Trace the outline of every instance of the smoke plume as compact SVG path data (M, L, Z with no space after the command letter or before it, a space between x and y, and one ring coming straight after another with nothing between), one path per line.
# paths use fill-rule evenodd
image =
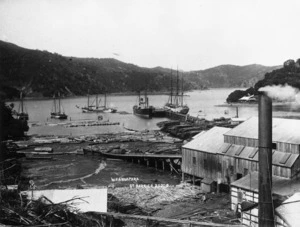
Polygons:
M299 93L299 89L293 87L289 85L285 84L286 85L275 85L263 87L257 91L264 92L271 98L280 101L299 101L299 97L297 97L298 93Z

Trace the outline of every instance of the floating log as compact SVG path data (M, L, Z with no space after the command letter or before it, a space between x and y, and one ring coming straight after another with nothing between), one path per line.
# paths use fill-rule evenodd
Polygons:
M35 150L33 151L42 152L48 152L49 153L53 152L53 148L49 147L37 147L33 149Z
M53 157L38 156L26 156L26 159L29 160L53 160Z
M66 127L82 127L97 126L107 126L116 125L120 125L120 122L93 122L91 123L81 123L75 124L73 123L69 125L66 125Z

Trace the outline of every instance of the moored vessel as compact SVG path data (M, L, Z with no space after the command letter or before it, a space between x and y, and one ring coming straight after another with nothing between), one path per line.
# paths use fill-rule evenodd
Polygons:
M68 117L68 115L66 115L61 104L60 95L60 93L58 93L58 99L56 100L55 94L54 97L54 102L52 110L50 116L51 114L51 118L58 119L67 119Z

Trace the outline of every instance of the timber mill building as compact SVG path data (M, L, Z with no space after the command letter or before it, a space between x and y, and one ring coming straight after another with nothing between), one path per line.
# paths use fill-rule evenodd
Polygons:
M215 127L207 131L196 135L193 140L186 144L182 148L182 169L183 179L187 176L192 177L194 183L199 182L203 190L209 191L229 191L230 187L232 205L232 209L241 212L244 224L257 226L258 222L257 220L258 212L256 205L258 201L258 149L258 117L252 117L234 128ZM281 200L285 199L299 191L300 193L300 184L298 179L300 172L300 120L277 118L273 118L272 135L272 162L273 184L273 196ZM288 220L279 211L276 215L276 221L278 226L288 226Z

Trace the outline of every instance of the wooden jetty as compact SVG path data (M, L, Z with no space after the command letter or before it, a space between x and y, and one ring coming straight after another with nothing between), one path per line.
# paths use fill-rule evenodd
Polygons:
M142 154L138 153L118 154L102 152L98 150L83 149L84 154L88 154L89 153L94 154L98 154L104 157L114 159L119 159L127 161L134 163L142 164L146 164L148 168L149 167L155 167L156 169L160 168L164 171L168 165L171 172L175 171L174 172L178 173L178 169L182 168L181 167L182 154Z

